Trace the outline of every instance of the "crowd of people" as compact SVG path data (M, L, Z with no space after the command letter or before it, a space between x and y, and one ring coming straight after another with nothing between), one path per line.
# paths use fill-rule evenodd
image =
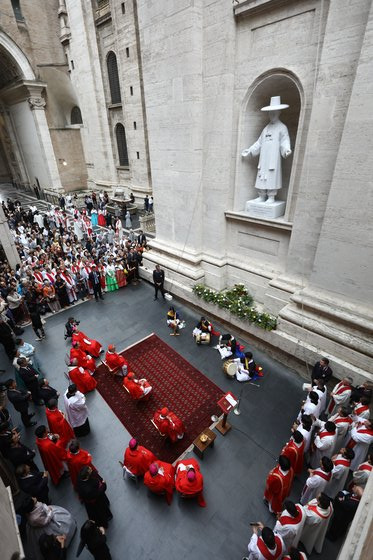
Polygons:
M316 363L312 371L310 384L303 384L307 395L302 404L300 412L291 429L291 437L282 450L277 464L267 476L264 494L264 500L276 520L272 528L264 526L260 521L251 523L253 532L248 548L249 555L242 560L288 559L293 560L305 560L313 550L321 554L325 537L333 541L345 535L357 509L372 467L373 454L368 452L373 440L373 420L370 416L370 404L373 386L368 382L354 388L351 379L347 377L338 383L331 392L328 400L326 384L333 375L328 360L324 358ZM302 475L306 467L308 476L297 504L289 499L294 478Z
M102 193L92 201L94 192L86 208L80 210L74 206L70 194L62 207L52 207L43 215L34 207L24 210L18 200L1 202L21 261L13 270L4 259L0 264L0 319L7 324L14 333L21 334L22 328L31 322L38 340L42 340L45 336L42 317L46 312L55 313L61 309L72 305L79 300L95 297L96 301L104 298L104 292L111 292L123 287L129 282L137 283L139 279L139 268L142 264L143 252L147 247L146 235L141 231L137 234L130 228L125 235L121 218L119 216L113 221L111 214L106 209L108 199L107 194ZM0 323L0 338L9 356L12 350L9 346L9 331ZM98 223L101 227L95 228Z
M0 408L0 451L12 467L8 478L14 477L24 496L17 509L21 533L26 542L29 560L63 560L76 530L76 522L69 511L50 502L49 481L57 486L67 476L87 513L87 520L80 529L80 550L86 546L96 560L110 560L111 556L106 539L106 530L112 517L105 480L99 473L89 452L81 447L80 439L91 432L85 394L96 389L96 361L104 351L100 343L80 330L78 321L70 317L65 326L65 338L72 339L67 368L68 386L63 396L64 412L59 407L59 392L51 386L41 371L34 346L20 338L25 327L31 323L39 342L47 336L43 315L71 307L77 300L93 297L98 301L108 292L124 287L128 281L137 282L147 240L144 234L135 235L130 228L125 236L121 219L113 221L106 209L108 198L106 193L93 194L85 199L86 208L79 211L70 195L60 198L60 205L41 215L35 207L26 212L18 201L2 203L22 262L13 271L6 262L0 263L0 340L15 369L15 377L6 382L6 398L3 390ZM345 534L358 506L372 466L373 421L370 417L371 386L367 383L356 388L348 376L337 384L328 397L327 386L333 373L324 357L312 370L311 383L304 386L307 395L290 431L290 437L265 483L264 500L276 520L271 528L257 521L251 523L253 534L249 543L247 560L280 559L305 560L312 551L321 552L325 537L334 540ZM152 492L165 496L166 502L171 505L174 491L187 498L195 498L199 506L206 507L203 491L204 481L198 462L192 458L185 458L172 465L159 459L132 437L124 454L122 466L125 476L139 480ZM218 338L217 348L222 358L234 364L234 374L238 381L247 382L261 375L252 355L230 334L221 335L207 318L202 317L192 332L197 344L210 344L214 336ZM123 387L135 401L149 398L153 388L145 378L138 379L123 356L117 353L114 345L109 345L104 357L109 373L123 378ZM41 472L35 462L35 452L23 443L6 404L7 399L20 414L24 429L37 425L29 405L45 408L45 422L35 428L36 445L45 470ZM155 412L152 421L160 436L168 439L171 445L184 437L185 428L181 420L166 406ZM169 307L166 320L172 336L178 336L185 323L174 307ZM308 476L298 503L289 500L294 478L302 476L306 467ZM164 273L158 265L153 274L155 300L160 293L165 300Z

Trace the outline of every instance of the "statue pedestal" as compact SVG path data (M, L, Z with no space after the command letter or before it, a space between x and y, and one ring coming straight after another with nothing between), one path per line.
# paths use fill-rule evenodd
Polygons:
M286 203L283 201L276 201L272 203L264 202L260 202L255 200L251 200L246 202L245 207L245 211L252 217L272 219L280 217L284 215Z

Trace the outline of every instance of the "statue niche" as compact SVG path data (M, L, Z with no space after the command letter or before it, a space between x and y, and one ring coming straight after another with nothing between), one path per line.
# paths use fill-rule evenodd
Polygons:
M241 154L243 158L250 156L254 157L259 156L258 169L255 184L259 196L252 200L246 201L245 210L248 214L258 217L277 218L284 214L286 203L275 199L278 192L282 187L282 158L286 159L292 154L289 134L287 126L279 119L280 114L283 109L289 108L289 104L282 104L280 96L272 96L269 105L261 108L261 111L267 112L269 117L269 122L262 131L257 141L248 148L243 150Z

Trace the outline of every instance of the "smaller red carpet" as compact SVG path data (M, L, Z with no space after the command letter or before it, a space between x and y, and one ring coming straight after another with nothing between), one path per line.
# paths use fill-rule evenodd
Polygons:
M148 401L134 402L122 385L121 379L111 376L103 363L97 370L95 376L98 383L97 389L130 434L138 439L141 444L151 450L159 459L172 463L184 452L201 432L211 424L211 415L222 413L216 403L224 395L223 391L156 335L152 333L149 337L121 352L138 378L145 377L154 388ZM159 434L151 422L154 412L165 405L183 420L186 428L184 438L175 444L172 444ZM123 441L123 450L127 445L128 441Z

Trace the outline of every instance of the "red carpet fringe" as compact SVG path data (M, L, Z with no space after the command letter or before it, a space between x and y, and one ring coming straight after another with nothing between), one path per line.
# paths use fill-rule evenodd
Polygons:
M157 336L153 334L121 352L138 378L145 377L154 388L148 401L134 402L122 386L121 379L110 376L104 363L98 368L95 377L98 382L97 389L130 434L138 439L140 443L151 450L159 459L172 463L184 452L201 432L211 424L211 415L221 413L216 403L224 393L220 388L207 378ZM183 440L175 444L171 444L158 434L151 422L154 411L166 405L183 420L186 430ZM123 440L123 450L128 442Z

